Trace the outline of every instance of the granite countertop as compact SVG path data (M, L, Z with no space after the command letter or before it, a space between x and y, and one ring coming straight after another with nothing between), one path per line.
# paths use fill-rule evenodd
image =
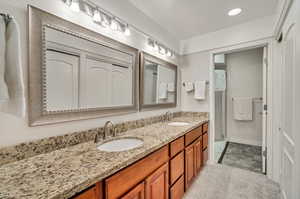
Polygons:
M128 131L117 137L136 137L144 140L144 145L134 149L122 152L104 152L98 150L93 142L87 142L48 153L39 155L26 159L4 165L0 167L0 199L47 199L68 198L96 183L115 173L119 170L131 164L163 146L173 140L181 136L191 129L200 125L208 120L195 117L177 117L171 121L176 121L189 122L190 124L186 126L178 127L170 126L162 122L154 124Z

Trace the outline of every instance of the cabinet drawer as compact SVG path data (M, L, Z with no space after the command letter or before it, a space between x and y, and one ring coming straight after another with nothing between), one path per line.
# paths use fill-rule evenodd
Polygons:
M203 133L209 132L208 131L208 123L204 123L206 124L203 124Z
M204 133L206 134L203 134L203 149L206 149L208 145L208 133Z
M143 180L159 167L169 160L169 154L168 145L162 148L143 159L132 165L120 171L114 175L105 180L106 195L106 199L114 199L118 198L123 195L137 184Z
M198 127L189 132L185 135L185 146L187 146L193 142L195 140L202 135L202 126Z
M184 194L184 176L181 176L179 180L170 188L170 199L182 199L182 198Z
M172 185L184 172L184 153L183 151L176 156L170 161L170 184Z
M208 159L208 148L206 148L203 152L203 165L205 165Z
M170 144L170 157L173 157L178 153L184 149L184 138L183 136L174 141Z

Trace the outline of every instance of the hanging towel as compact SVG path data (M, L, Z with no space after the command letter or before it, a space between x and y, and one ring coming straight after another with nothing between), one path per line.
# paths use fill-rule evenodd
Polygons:
M6 84L9 96L9 98L0 104L0 111L12 114L16 116L23 117L25 116L25 103L24 84L22 67L21 60L20 34L19 26L14 18L12 18L6 26L6 31L5 38L6 42L5 55L5 67L4 65L5 70L4 77Z
M194 98L198 100L204 100L206 96L206 81L196 81L195 83L195 87Z
M167 99L167 83L161 82L159 85L159 99Z
M215 91L225 91L226 89L226 71L224 70L215 70Z
M175 84L172 82L167 84L167 88L168 92L175 92Z
M7 85L5 79L5 61L6 37L6 23L4 19L4 17L0 16L0 105L3 103L8 101L9 99L9 95Z
M234 98L233 99L233 108L234 118L235 120L244 121L251 121L253 118L253 107L252 98L248 97L236 97Z
M185 82L185 88L186 92L190 92L194 90L194 83L190 82Z

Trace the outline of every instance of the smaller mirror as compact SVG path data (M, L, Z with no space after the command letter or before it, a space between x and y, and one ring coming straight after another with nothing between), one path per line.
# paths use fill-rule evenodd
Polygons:
M162 60L146 53L142 52L140 56L141 61L140 62L140 108L145 109L164 108L175 107L177 102L177 66Z

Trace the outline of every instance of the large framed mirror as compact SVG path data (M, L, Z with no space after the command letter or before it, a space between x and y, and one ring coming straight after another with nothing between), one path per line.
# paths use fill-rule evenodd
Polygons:
M108 116L136 112L138 109L138 50L77 25L31 6L29 6L29 125L34 126L76 120Z
M177 103L177 66L173 64L160 59L144 52L140 52L140 109L148 110L162 108L167 108L176 107Z

